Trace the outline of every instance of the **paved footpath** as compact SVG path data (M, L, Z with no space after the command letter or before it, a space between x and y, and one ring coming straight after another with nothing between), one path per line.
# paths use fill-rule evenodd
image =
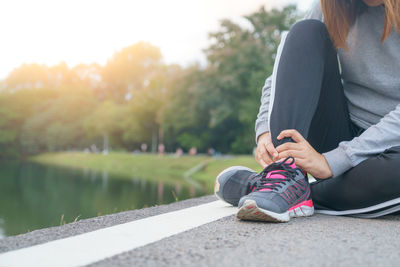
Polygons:
M0 240L0 266L77 266L82 265L103 266L259 266L353 266L357 264L361 266L400 266L400 216L387 216L377 219L361 219L346 217L336 217L317 214L309 218L297 218L288 223L271 223L245 222L237 220L234 214L236 210L219 201L212 195L200 198L188 200L166 205L93 218L57 227L34 231L26 234Z

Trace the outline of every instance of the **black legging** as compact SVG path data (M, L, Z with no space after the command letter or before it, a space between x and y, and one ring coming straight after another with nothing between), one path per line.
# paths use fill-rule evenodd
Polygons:
M280 57L275 83L275 93L270 120L270 129L273 142L275 146L292 140L285 139L280 142L276 138L281 131L287 129L295 129L300 132L317 151L321 153L327 152L337 147L339 142L350 140L362 133L363 129L359 128L350 120L349 113L338 67L337 54L330 40L326 27L322 22L315 20L305 20L297 23L293 26L288 35ZM392 210L400 209L400 147L394 147L366 160L338 177L318 181L311 184L312 196L316 210L347 211L331 214L341 214L367 212L378 214L383 209ZM364 209L356 211L349 210Z

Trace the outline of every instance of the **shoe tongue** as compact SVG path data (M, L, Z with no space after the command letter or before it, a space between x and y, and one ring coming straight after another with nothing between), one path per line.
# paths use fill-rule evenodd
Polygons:
M266 178L269 179L277 179L281 178L285 179L286 177L281 173L286 172L286 171L282 169L274 169L276 170L271 170L271 171L267 173ZM272 189L268 188L263 188L258 191L272 191ZM291 168L295 169L296 167L295 163L294 162L288 166L292 167ZM265 185L279 184L279 182L273 182L271 183L266 183Z
M278 170L273 170L267 173L266 178L285 178L285 176L281 174L281 172L285 172L286 171L282 170L276 169ZM295 169L297 167L294 162L290 165L289 166L293 169Z
M274 179L283 178L284 180L285 176L278 172L284 172L284 170L275 170L268 172L266 176L267 179ZM272 189L268 188L263 188L258 191L272 191ZM279 184L279 182L271 182L269 183L264 184L267 185Z
M286 178L280 173L277 172L283 172L283 170L277 170L269 172L266 176L266 178L273 178L271 179L278 178Z

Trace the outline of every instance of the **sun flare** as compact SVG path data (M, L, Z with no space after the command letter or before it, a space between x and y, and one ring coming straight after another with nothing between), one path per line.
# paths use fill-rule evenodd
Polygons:
M0 67L0 79L4 78L15 68L24 63L36 63L50 65L54 65L64 61L71 67L80 63L96 63L104 64L114 52L141 40L146 41L160 48L166 62L183 64L205 60L201 49L208 45L208 32L218 29L219 21L224 18L239 19L241 15L256 11L262 4L268 8L282 5L296 1L290 0L251 0L247 1L235 0L206 0L202 1L174 0L167 1L157 0L137 1L123 1L89 0L85 1L73 0L39 0L35 1L23 0L6 0L0 2L0 8L3 12L0 18L0 30L2 37L0 56L2 60ZM305 10L312 0L302 0L299 8Z

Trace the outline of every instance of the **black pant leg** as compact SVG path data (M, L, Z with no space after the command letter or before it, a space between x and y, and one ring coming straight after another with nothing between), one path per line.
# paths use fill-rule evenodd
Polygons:
M275 146L293 140L287 139L279 141L276 138L281 131L287 129L295 129L303 135L318 152L322 153L336 148L340 141L351 140L354 136L354 131L349 117L347 104L343 91L336 52L329 38L328 32L324 24L316 20L305 20L295 24L290 31L286 39L278 65L274 89L274 97L271 101L272 109L270 120L270 129L273 142Z
M398 199L400 204L400 145L386 150L377 156L367 159L343 174L337 177L318 181L311 184L312 196L316 210L325 210L344 211L367 208L393 200Z

